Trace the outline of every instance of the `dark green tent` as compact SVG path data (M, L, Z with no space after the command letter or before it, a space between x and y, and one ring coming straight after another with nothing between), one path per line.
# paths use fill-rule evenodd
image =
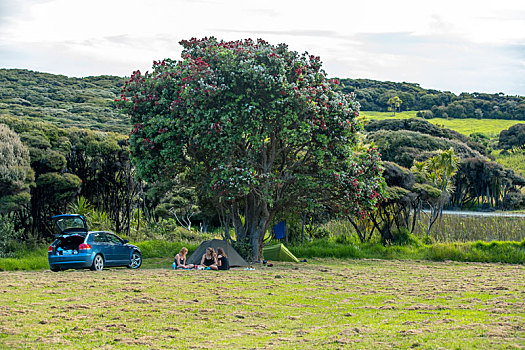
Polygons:
M269 260L280 261L299 262L299 260L281 243L275 245L269 246L263 248L263 253L264 259Z
M229 261L230 267L245 266L250 266L235 250L227 241L223 240L216 239L212 239L204 242L199 246L187 260L187 264L193 264L195 265L200 264L202 257L208 247L212 247L217 252L217 247L222 247L228 257Z

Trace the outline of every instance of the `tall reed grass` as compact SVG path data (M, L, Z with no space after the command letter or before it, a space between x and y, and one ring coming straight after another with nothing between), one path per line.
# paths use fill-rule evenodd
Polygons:
M496 216L487 217L481 216L478 217L470 216L448 215L444 214L441 220L437 221L432 228L431 234L434 241L443 243L452 242L460 242L483 241L487 242L496 241L522 241L525 237L525 218ZM424 237L428 219L423 217L418 222L415 232L416 236Z
M525 218L497 216L487 217L482 216L478 217L471 216L451 215L444 214L441 219L436 222L432 228L431 237L434 242L442 243L461 242L483 241L487 242L496 241L522 241L525 237ZM341 242L358 243L359 240L352 225L346 220L333 220L323 225L331 234L334 240ZM426 235L426 231L428 219L425 215L421 215L414 232L415 236L423 239ZM380 241L376 230L371 242L378 242Z

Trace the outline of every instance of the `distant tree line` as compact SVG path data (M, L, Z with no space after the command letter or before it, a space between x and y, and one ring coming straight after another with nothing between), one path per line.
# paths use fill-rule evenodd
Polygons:
M401 110L415 110L420 111L418 116L427 119L436 117L443 118L465 118L525 120L525 96L509 96L502 93L493 94L481 93L462 93L457 95L452 92L421 88L418 83L401 83L387 82L365 79L340 79L342 90L347 93L355 93L356 99L361 105L361 109L367 111L388 111L392 106L391 99L397 96L403 102L397 107Z

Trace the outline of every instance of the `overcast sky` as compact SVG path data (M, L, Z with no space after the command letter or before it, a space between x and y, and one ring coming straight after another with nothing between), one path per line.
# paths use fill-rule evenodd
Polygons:
M476 0L405 1L375 0L346 1L272 0L259 1L237 0L0 0L0 68L22 68L77 77L102 74L128 76L136 69L143 71L150 69L153 61L164 58L180 58L180 40L195 37L213 36L226 40L263 38L273 44L286 43L291 49L320 56L325 69L330 77L357 78L419 83L422 87L457 92L503 92L510 95L525 95L525 0L480 1Z

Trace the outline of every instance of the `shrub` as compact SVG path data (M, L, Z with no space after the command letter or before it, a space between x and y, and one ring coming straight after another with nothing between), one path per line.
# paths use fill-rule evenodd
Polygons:
M34 179L34 173L30 166L30 158L28 149L22 143L19 136L6 125L0 123L0 213L7 213L11 211L18 210L24 204L29 202L29 188Z
M413 234L411 234L409 230L405 228L402 228L398 230L393 230L393 240L388 242L382 242L385 244L387 243L391 245L410 245L415 247L419 247L422 246L422 243L418 237L417 237Z
M503 198L503 207L508 210L517 210L523 208L525 205L525 195L519 192L512 192L508 194Z
M232 245L234 249L238 252L241 257L247 261L251 261L252 251L252 247L250 243L245 241L234 241Z
M420 110L422 111L418 111L416 115L418 118L429 119L435 118L434 117L434 113L430 110Z
M144 231L143 235L152 239L165 240L169 242L185 241L186 242L201 242L213 238L213 233L209 232L200 232L194 229L188 230L187 228L181 227L172 217L167 219L161 219L160 221L151 223ZM138 240L141 238L135 231L132 236Z
M33 249L26 248L20 245L16 251L17 252L12 252L11 257L7 258L0 258L0 271L4 271L25 270L24 271L45 269L49 268L47 256L47 250L48 246L46 245L40 247L36 249L32 248Z
M506 149L510 149L514 147L518 147L525 146L525 124L515 124L507 129L500 132L499 138L498 147Z
M21 249L20 242L23 236L23 231L15 229L14 224L7 216L0 215L0 258L12 257L15 256L17 250Z

